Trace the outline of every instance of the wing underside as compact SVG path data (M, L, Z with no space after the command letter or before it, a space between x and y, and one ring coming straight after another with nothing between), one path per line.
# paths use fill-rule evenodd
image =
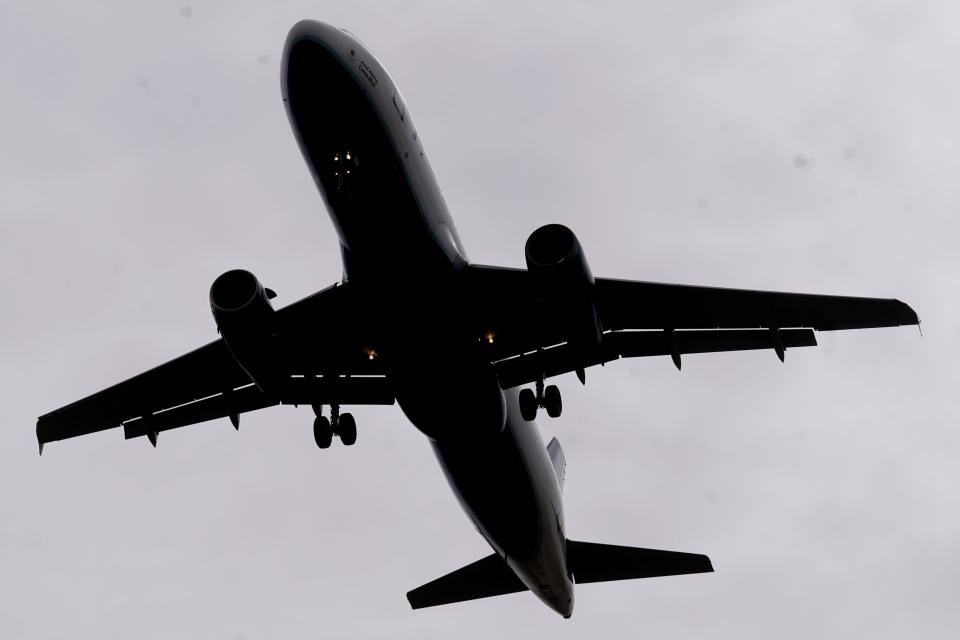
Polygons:
M900 300L707 287L597 278L592 292L603 332L601 345L588 349L565 342L562 331L540 313L537 287L527 270L471 265L468 279L480 336L491 336L489 351L504 389L626 357L670 356L679 369L684 354L770 349L783 359L787 349L817 345L814 332L920 324L917 314Z
M587 349L566 342L561 328L542 313L535 284L526 270L471 265L465 273L463 285L473 329L505 389L566 373L628 357L670 356L678 369L685 354L762 349L773 349L782 360L787 349L817 345L814 332L920 324L916 313L900 300L742 290L596 278L592 294L603 332L600 344ZM277 311L279 357L290 377L282 390L264 394L235 360L224 342L219 339L158 367L40 417L36 428L41 451L45 443L122 426L127 439L146 435L155 443L158 432L227 416L236 427L239 414L279 404L393 404L393 390L371 346L370 316L348 285L335 285Z
M37 424L37 436L41 451L46 443L122 426L127 439L146 435L155 444L158 432L225 417L238 426L240 414L275 405L392 404L395 398L378 361L371 357L370 341L364 324L355 317L348 287L339 284L277 311L279 357L291 377L281 391L268 394L261 391L237 362L221 338L148 371L40 417Z

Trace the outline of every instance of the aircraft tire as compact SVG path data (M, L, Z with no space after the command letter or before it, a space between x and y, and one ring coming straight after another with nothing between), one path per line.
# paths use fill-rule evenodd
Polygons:
M322 416L315 418L313 428L315 441L318 447L322 449L326 449L330 447L332 441L333 433L329 418Z
M342 443L346 446L351 446L356 442L357 436L357 428L355 418L349 413L345 413L340 416L337 428L338 434Z
M549 417L554 418L559 417L562 412L562 401L560 392L557 386L551 385L544 390L544 406Z
M521 414L524 420L528 422L535 420L537 413L537 400L534 393L531 389L522 389L519 394L519 405Z

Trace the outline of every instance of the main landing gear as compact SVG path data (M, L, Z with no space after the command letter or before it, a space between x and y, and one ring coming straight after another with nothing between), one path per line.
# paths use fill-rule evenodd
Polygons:
M536 382L536 393L529 388L521 390L519 396L519 402L521 414L524 420L529 421L535 420L539 407L546 409L548 416L552 418L560 417L562 410L562 401L559 389L554 385L544 386L543 379Z
M322 415L322 405L313 405L316 416L313 427L315 442L319 448L324 449L331 447L333 436L337 435L345 446L351 446L356 442L357 434L356 422L351 413L340 414L338 405L331 405L331 414L330 419Z

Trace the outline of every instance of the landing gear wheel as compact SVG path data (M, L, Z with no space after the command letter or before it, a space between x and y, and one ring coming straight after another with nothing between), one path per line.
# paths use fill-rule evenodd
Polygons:
M519 394L519 405L521 414L524 420L528 422L535 420L537 414L538 406L537 398L531 389L522 389Z
M339 418L337 429L337 433L343 445L350 446L356 442L357 436L357 429L354 417L349 413L344 413Z
M322 416L320 416L315 419L313 428L315 441L318 447L322 449L326 449L330 447L333 435L333 431L329 419Z
M543 405L546 410L549 417L553 418L560 417L562 410L562 402L560 392L556 385L550 385L545 388L544 392Z

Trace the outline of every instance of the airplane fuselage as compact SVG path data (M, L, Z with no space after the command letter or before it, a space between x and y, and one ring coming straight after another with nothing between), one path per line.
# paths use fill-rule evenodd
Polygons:
M534 423L521 418L516 390L502 391L492 365L482 352L482 339L472 328L458 281L469 263L405 103L385 70L355 37L346 32L315 21L302 21L292 29L285 45L282 80L284 101L293 130L339 236L346 279L359 294L364 312L380 319L374 345L393 386L398 404L413 424L428 437L453 492L478 530L530 590L563 616L571 615L574 587L567 569L561 490L552 465Z

